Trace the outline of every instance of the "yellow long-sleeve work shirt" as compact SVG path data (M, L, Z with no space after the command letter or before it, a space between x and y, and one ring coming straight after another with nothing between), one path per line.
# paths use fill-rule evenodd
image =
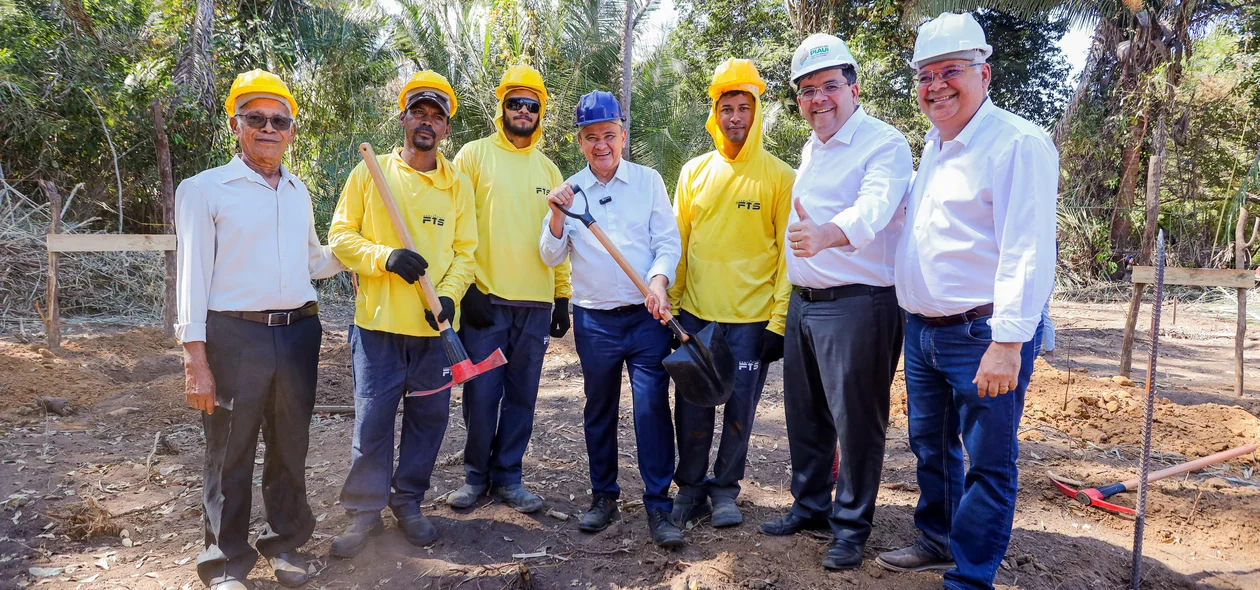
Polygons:
M429 337L438 335L424 320L425 307L419 284L410 284L384 268L390 253L403 245L378 194L365 164L361 163L349 174L329 229L328 241L335 255L351 270L359 275L354 324L362 328L414 336ZM404 222L420 254L428 263L426 274L438 294L459 302L473 278L474 264L473 253L477 245L476 214L471 180L439 154L437 168L425 174L408 166L399 149L377 158ZM458 328L458 314L452 324Z

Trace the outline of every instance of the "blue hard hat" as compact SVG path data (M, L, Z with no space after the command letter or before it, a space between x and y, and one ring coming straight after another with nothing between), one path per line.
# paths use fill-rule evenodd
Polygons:
M596 90L580 97L576 111L575 126L580 127L596 123L610 121L624 121L619 104L614 95L608 92Z

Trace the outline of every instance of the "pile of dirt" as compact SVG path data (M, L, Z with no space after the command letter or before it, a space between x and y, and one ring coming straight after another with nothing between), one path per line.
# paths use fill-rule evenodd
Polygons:
M1025 409L1025 424L1044 424L1059 430L1077 439L1104 447L1125 445L1141 446L1144 417L1144 390L1122 377L1106 378L1059 370L1039 359L1028 391ZM1154 412L1153 447L1163 453L1173 453L1194 459L1234 447L1260 442L1260 420L1240 407L1208 403L1187 406L1175 404L1164 398L1158 398ZM1030 439L1037 440L1037 433L1029 433Z

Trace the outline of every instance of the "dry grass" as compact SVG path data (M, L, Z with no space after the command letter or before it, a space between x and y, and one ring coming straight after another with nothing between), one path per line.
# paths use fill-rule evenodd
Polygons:
M60 303L63 316L128 318L156 321L160 319L163 293L164 269L162 252L104 252L100 253L69 253L61 255L59 277ZM51 218L48 201L23 193L0 179L0 274L0 331L13 330L21 326L41 325L41 311L48 308L45 300L48 259L45 242ZM97 219L63 220L61 232L66 233L94 233L87 230Z
M74 540L82 540L100 537L117 537L121 531L121 527L112 521L111 515L95 498L87 497L80 503L70 506L68 512L48 515L62 521L63 525L62 531Z

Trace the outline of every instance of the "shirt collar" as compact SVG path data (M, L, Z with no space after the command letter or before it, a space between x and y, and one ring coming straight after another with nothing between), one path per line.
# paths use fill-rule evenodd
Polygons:
M224 182L240 179L245 179L271 188L268 182L256 171L249 167L237 153L225 168ZM279 184L283 184L288 183L296 186L295 177L290 173L286 167L282 164L280 168L281 179Z
M968 123L952 141L958 142L964 146L968 145L972 137L977 133L979 128L983 124L983 120L997 109L990 98L986 96L984 101ZM929 142L934 142L940 140L940 133L938 128L933 126L925 136L925 140Z
M618 167L609 183L613 180L618 180L625 184L629 185L629 167L624 159L619 161ZM595 175L589 165L583 169L582 174L586 177L582 180L589 180L589 184L602 184Z
M852 142L857 130L861 125L866 116L863 108L859 105L842 126L827 142L820 141L816 133L811 132L810 141L819 146L824 146L836 142L849 146Z

